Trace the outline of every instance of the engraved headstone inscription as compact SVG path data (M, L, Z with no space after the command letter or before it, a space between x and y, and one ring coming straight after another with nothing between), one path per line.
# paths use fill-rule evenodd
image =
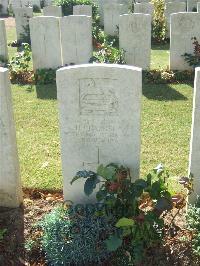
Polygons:
M83 182L79 181L71 185L70 182L77 171L85 169L96 171L98 164L107 164L112 162L123 164L130 168L133 179L138 178L139 174L140 148L140 112L141 106L142 74L141 69L136 67L115 65L100 64L90 65L89 64L76 66L66 67L57 71L57 84L59 108L61 140L62 162L64 181L64 194L65 200L71 200L76 203L84 203L93 201L93 197L89 197L85 196L83 190Z

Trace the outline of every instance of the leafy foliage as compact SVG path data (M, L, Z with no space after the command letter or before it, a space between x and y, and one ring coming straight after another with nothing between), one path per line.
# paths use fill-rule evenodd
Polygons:
M26 83L33 83L33 74L31 70L29 70L30 66L31 58L31 49L29 44L27 43L22 43L22 51L17 53L10 61L10 62L8 65L10 72L11 81L13 82Z
M124 54L124 50L122 49L120 49L120 50L111 46L106 46L108 47L105 47L96 52L94 52L94 54L90 61L90 62L103 63L121 64L125 64Z
M85 195L91 195L95 188L97 183L101 184L99 189L96 195L97 201L103 205L105 209L103 213L108 217L113 216L117 221L115 225L119 230L110 236L106 241L106 243L108 250L113 251L117 249L125 243L132 246L132 258L136 263L140 262L144 258L144 254L146 249L161 242L163 237L164 220L160 216L165 212L171 210L172 206L172 199L166 185L166 181L168 177L168 172L160 165L147 175L146 179L137 179L133 184L132 182L128 168L114 164L110 164L106 166L100 165L97 170L97 173L84 171L79 171L72 181L72 183L81 178L85 178L85 186L89 192Z
M183 55L185 59L185 60L188 64L194 68L200 66L200 45L196 37L194 37L191 39L193 42L193 54L186 53Z
M152 26L152 37L154 41L159 43L167 41L166 40L166 20L164 12L165 6L165 1L163 0L152 0L152 2L154 5L154 12Z
M100 264L104 260L108 259L110 253L106 247L105 241L109 233L113 231L113 227L108 221L105 217L99 217L94 214L96 213L87 213L87 216L79 212L75 213L70 211L70 209L66 209L62 207L59 207L52 212L46 216L40 224L43 230L43 235L41 241L43 248L45 251L47 260L50 265L88 265L91 263Z
M93 16L95 16L97 12L97 7L92 0L54 0L54 5L59 6L61 6L64 14L65 16L70 15L74 14L73 13L73 6L78 5L92 5L93 9Z
M51 84L56 82L56 69L37 69L35 73L34 74L35 83L39 85L46 84Z
M7 229L0 229L0 241L2 241L3 240L6 233L7 233Z
M15 57L12 58L9 65L11 71L28 71L29 66L31 59L31 49L29 44L27 43L22 43L22 52L18 52Z

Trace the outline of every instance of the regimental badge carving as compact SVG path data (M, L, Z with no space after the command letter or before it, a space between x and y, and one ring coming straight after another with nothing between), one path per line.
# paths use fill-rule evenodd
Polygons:
M79 82L79 103L80 115L86 115L84 114L91 115L117 115L119 106L118 100L115 89L114 87L109 86L109 82L107 82L111 79L94 79L91 78L87 79L80 79Z

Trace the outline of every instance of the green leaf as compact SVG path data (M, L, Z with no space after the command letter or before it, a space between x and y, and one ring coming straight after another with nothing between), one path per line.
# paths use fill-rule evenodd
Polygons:
M118 249L122 244L122 239L120 238L116 235L113 235L109 237L110 238L105 241L105 242L108 250L110 251L114 251Z
M116 168L112 166L109 166L105 167L102 165L100 165L97 170L97 174L102 177L106 179L107 180L112 180L116 173Z
M77 180L83 177L79 176L76 176L74 177L73 178L70 183L71 185Z
M129 218L124 217L122 218L117 222L115 226L118 228L122 227L133 226L134 224L134 220L133 219L129 219Z
M87 179L84 186L84 191L87 196L90 196L93 192L96 187L97 183L98 183L100 182L98 178L96 177L91 177Z

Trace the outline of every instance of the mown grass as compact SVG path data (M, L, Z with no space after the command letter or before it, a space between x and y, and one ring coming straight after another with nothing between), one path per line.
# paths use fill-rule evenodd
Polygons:
M62 188L62 182L59 133L57 104L56 95L56 88L54 85L42 86L28 86L12 85L12 89L17 133L18 147L20 160L22 181L25 187L46 188ZM160 85L147 84L143 86L142 113L142 122L141 133L142 137L141 154L141 176L145 175L155 166L160 162L164 163L169 170L172 176L187 175L192 109L192 84ZM151 68L166 67L168 64L168 45L162 46L152 46L152 61ZM14 40L15 36L14 29L8 28L8 41ZM10 47L9 50L10 55L15 53L16 49Z

